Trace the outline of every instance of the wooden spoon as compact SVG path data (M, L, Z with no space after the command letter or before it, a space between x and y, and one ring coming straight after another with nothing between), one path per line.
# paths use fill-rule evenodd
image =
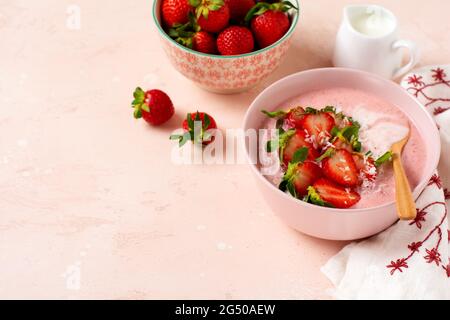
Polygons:
M392 145L391 150L393 154L393 164L395 180L396 192L396 203L397 211L398 215L401 220L414 220L417 214L415 201L413 197L410 185L402 163L402 159L401 157L404 147L410 139L411 133L411 128L409 129L408 135L402 140Z

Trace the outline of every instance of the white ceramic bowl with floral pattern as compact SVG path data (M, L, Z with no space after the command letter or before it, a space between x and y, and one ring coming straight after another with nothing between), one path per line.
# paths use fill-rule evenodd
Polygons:
M160 7L163 0L155 0L153 7L153 15L155 23L159 32L163 47L168 57L172 64L179 72L202 88L216 93L229 94L243 92L255 86L270 75L279 66L286 54L290 46L293 33L298 23L299 15L297 11L293 10L289 13L291 21L291 26L287 33L278 41L272 45L266 48L246 54L234 56L225 56L204 54L190 49L179 44L168 36L162 27L161 18L161 12ZM298 8L299 6L298 0L290 1Z

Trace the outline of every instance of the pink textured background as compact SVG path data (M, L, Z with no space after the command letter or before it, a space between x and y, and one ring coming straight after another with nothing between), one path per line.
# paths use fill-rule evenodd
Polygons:
M326 291L330 284L318 269L344 244L315 240L288 229L271 212L257 191L247 166L179 167L170 164L171 144L167 136L178 126L186 112L198 109L213 113L222 128L239 128L247 107L260 90L275 80L294 72L315 67L329 66L333 43L344 4L366 1L302 0L302 17L293 45L280 69L263 84L251 92L234 96L219 96L202 91L178 74L168 63L160 47L151 17L151 1L141 0L130 2L117 0L97 1L78 0L73 3L81 7L81 31L66 28L67 8L74 1L50 0L9 0L0 4L0 298L147 298L328 298ZM416 41L423 50L422 65L450 62L450 26L447 22L450 2L438 0L385 1L376 1L392 10L399 16L402 36ZM165 127L154 129L132 119L131 94L136 85L160 88L169 93L176 105L177 115ZM80 288L70 285L72 270L80 272Z

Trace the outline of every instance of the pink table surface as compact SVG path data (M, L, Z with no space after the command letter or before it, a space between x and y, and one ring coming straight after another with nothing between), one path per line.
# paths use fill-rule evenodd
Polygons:
M334 39L344 4L366 1L302 0L302 16L293 45L280 69L265 82L250 92L233 96L221 96L202 91L180 75L170 66L159 44L151 16L151 1L140 0L76 1L81 13L81 30L72 30L66 26L72 1L62 0L23 1L0 2L0 298L58 298L69 299L92 298L146 299L159 298L242 298L319 299L328 297L326 290L332 286L318 269L345 244L313 239L289 229L274 216L258 192L247 165L177 167L169 161L173 145L167 138L188 111L199 109L213 113L222 128L240 128L247 106L263 88L286 75L309 68L329 66ZM399 16L402 36L418 42L423 51L422 65L450 62L450 27L447 14L450 10L450 2L438 0L385 1L376 2L392 9ZM176 105L177 114L165 127L155 129L133 119L130 104L132 90L137 86L160 88L169 93Z

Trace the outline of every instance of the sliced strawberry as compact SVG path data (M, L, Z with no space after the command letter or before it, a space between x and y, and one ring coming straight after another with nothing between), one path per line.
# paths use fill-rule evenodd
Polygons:
M338 185L333 182L326 179L319 179L313 184L313 188L323 201L337 208L349 208L355 205L360 201L361 197L358 193L350 189L344 188Z
M309 151L307 160L314 160L320 156L318 152L311 143L307 141L306 133L301 130L296 130L295 134L291 137L289 139L284 147L282 151L282 157L283 163L287 166L293 158L295 152L299 149L303 147L308 147Z
M284 179L287 181L287 184L293 186L295 190L295 194L294 194L297 198L305 196L308 192L308 188L317 180L322 177L322 172L320 167L316 163L309 161L305 161L307 162L297 164L292 167L292 163ZM288 186L288 190L293 193Z
M316 114L309 114L304 117L302 123L302 127L307 131L310 136L315 136L317 139L322 138L325 136L330 137L332 129L335 125L335 120L333 116L326 112L320 112Z
M299 129L302 128L303 120L305 116L305 109L302 107L297 107L292 109L291 109L286 116L285 121L285 125L290 128L295 128Z
M330 157L325 158L322 163L322 166L325 176L337 183L343 186L348 187L356 187L359 183L358 174L358 170L355 163L351 153L343 149L339 149L332 153Z
M334 145L335 149L344 149L351 153L353 152L353 148L352 147L347 141L340 139L336 139L335 143L334 141L333 143L333 147Z
M289 129L296 129L294 128L300 129L302 128L303 120L306 113L305 109L301 106L290 109L289 111L279 110L270 112L263 110L261 111L268 117L273 119L277 119L282 121L282 126Z
M371 182L375 181L377 177L378 173L374 158L369 156L370 157L365 157L361 154L353 154L353 158L355 162L357 168L360 173L360 178L366 179Z

